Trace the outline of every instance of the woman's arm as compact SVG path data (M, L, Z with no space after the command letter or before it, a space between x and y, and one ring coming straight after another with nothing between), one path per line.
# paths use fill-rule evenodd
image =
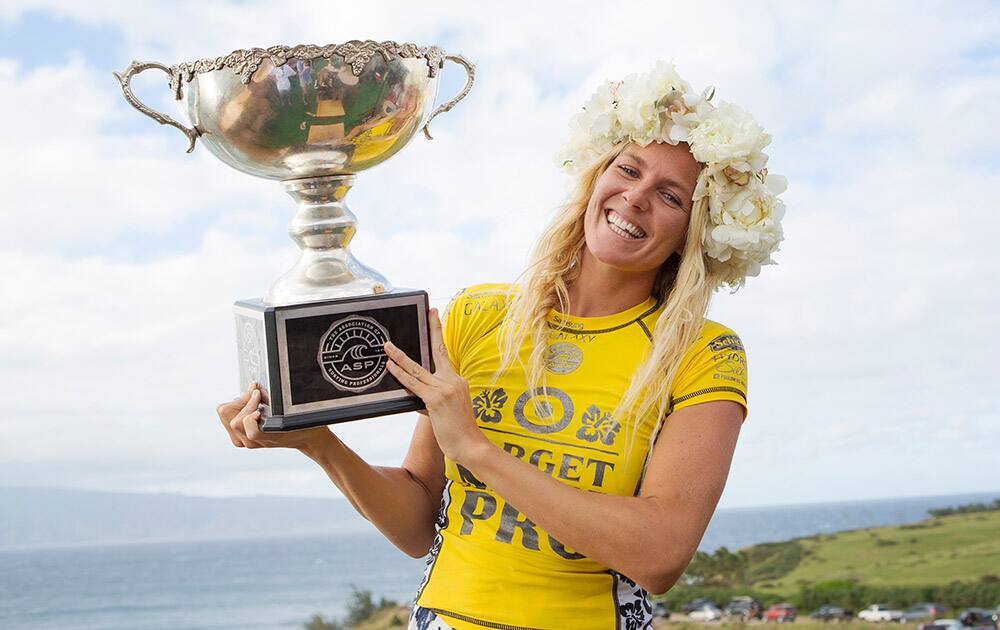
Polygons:
M743 416L742 406L732 401L715 401L682 408L670 415L664 426L650 462L638 497L607 495L584 491L561 482L528 463L511 456L488 441L468 450L463 465L531 520L570 548L624 574L652 593L665 593L681 576L697 549L724 487Z
M393 544L412 557L422 557L430 549L435 533L435 525L444 485L444 459L435 439L428 418L421 414L414 431L408 451L400 467L371 466L349 448L325 426L285 432L261 432L258 425L259 391L255 389L228 404L220 405L217 411L235 446L250 448L280 447L295 448L317 462L359 513L372 523Z
M568 547L628 576L653 594L665 592L680 577L697 548L724 487L743 417L743 407L732 401L715 401L686 407L673 413L665 422L646 473L639 497L615 496L583 491L560 482L527 462L517 459L492 444L477 426L472 413L468 384L452 370L442 338L437 311L431 310L432 342L438 371L432 375L391 345L387 345L390 371L426 403L435 436L444 455L466 467L519 511Z
M328 439L311 448L301 449L303 453L319 464L331 480L364 518L372 522L387 539L409 556L416 558L426 555L431 547L435 533L435 522L439 511L444 484L444 461L427 417L420 415L407 453L400 467L371 466L350 449L331 432Z

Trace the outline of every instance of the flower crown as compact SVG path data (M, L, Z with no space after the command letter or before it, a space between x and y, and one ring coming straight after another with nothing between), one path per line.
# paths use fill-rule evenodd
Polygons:
M709 225L704 235L703 246L712 272L734 291L744 284L746 276L758 276L762 265L776 264L771 257L784 237L780 223L786 207L777 196L786 189L785 177L769 173L765 167L768 157L763 150L772 140L749 114L732 104L723 102L717 107L710 103L715 91L710 86L700 96L679 76L671 63L659 61L649 73L628 75L624 80L602 84L583 108L570 122L571 134L559 157L563 170L577 172L589 166L620 142L627 140L645 146L654 141L674 145L680 142L688 142L693 157L705 166L693 196L693 202L707 196L709 207Z

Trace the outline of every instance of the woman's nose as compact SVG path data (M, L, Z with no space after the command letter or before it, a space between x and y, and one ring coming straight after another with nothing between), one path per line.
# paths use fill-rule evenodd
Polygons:
M638 188L631 188L622 192L623 199L628 205L641 210L646 210L648 207L648 203L645 195L642 189Z

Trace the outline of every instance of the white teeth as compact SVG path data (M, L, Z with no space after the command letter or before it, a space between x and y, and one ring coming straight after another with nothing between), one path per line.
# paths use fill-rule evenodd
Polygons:
M620 236L624 238L631 239L633 240L637 238L633 236L617 226L616 224L609 223L609 228L614 232Z
M645 232L636 226L627 221L612 209L605 212L609 227L617 234L626 238L639 239L645 237Z

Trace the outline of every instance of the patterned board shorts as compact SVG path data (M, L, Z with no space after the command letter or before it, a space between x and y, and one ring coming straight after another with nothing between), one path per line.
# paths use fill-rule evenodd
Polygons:
M430 610L414 605L413 609L410 616L407 630L454 630L451 626L445 623L437 614Z

